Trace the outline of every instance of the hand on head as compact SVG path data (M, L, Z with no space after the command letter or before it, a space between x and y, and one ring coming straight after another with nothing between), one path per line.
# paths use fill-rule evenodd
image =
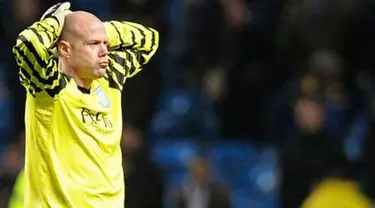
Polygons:
M69 10L71 6L70 2L62 2L64 3L59 3L55 4L46 10L45 13L42 15L41 20L52 17L52 18L56 18L59 22L60 27L60 31L61 33L62 25L64 25L65 15Z

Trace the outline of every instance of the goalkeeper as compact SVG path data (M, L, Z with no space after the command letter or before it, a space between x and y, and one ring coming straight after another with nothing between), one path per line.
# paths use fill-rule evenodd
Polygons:
M48 9L39 21L22 31L19 35L13 50L19 69L19 80L27 92L25 116L26 142L25 175L26 186L25 197L25 207L36 208L46 207L61 208L70 207L79 208L94 207L101 208L105 207L114 208L124 207L124 185L120 141L122 129L121 94L125 81L139 73L155 53L158 47L159 33L153 29L134 23L122 21L101 22L96 16L86 12L70 12L70 2L56 4Z

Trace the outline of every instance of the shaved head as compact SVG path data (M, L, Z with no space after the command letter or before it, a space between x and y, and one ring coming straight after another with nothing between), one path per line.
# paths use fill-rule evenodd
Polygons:
M102 24L101 20L99 18L92 14L84 11L76 11L66 15L62 32L60 38L62 40L64 40L68 42L73 42L78 38L84 38L85 35L89 32L91 28L89 27L95 24Z
M108 40L103 22L97 17L90 13L82 11L78 11L66 14L63 28L58 41L57 49L59 60L59 67L64 68L63 71L71 77L75 77L77 83L82 86L89 86L89 84L93 80L104 76L109 62L108 59L108 51L107 44Z

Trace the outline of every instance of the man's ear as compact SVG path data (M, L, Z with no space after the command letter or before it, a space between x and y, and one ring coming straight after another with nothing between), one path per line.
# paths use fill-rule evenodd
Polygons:
M69 58L71 54L71 46L69 42L63 40L59 41L59 42L57 46L58 53L59 55L64 57Z

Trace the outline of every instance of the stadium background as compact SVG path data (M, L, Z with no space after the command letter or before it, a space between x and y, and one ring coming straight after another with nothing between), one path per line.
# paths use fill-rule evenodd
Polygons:
M115 19L134 21L156 28L161 34L160 48L156 56L140 75L125 84L123 110L125 125L123 146L127 188L127 208L185 207L184 203L204 198L200 192L190 198L180 193L194 181L203 183L210 179L209 194L216 199L209 201L217 207L254 207L265 208L282 207L293 208L305 203L305 207L311 207L324 196L326 201L332 200L336 203L357 204L353 207L368 207L355 200L373 201L375 194L375 168L373 163L375 156L372 152L375 136L374 56L375 36L375 2L371 0L228 0L73 0L73 10L86 10L94 13L104 20ZM24 92L19 83L11 48L19 31L38 19L49 6L58 1L38 0L0 0L0 165L0 207L6 207L13 192L14 183L23 164L23 126ZM226 198L230 201L230 206L225 205ZM334 193L339 193L340 201Z

